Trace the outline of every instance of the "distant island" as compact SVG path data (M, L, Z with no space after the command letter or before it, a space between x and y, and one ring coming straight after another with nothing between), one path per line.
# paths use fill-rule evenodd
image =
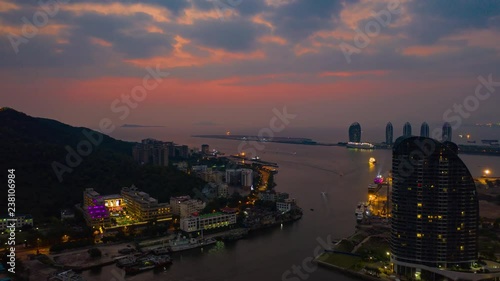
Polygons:
M125 128L151 128L166 127L164 126L150 125L146 125L130 124L125 124L120 127Z

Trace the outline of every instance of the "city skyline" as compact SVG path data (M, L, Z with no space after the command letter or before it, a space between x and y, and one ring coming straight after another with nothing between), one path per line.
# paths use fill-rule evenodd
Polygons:
M467 98L475 95L478 84L493 89L499 79L496 72L500 57L497 43L499 3L495 1L484 1L480 4L464 1L455 2L447 1L439 2L396 1L393 9L389 9L389 1L281 1L273 0L233 1L238 5L219 7L208 1L189 1L159 2L117 1L69 3L61 4L47 15L38 4L2 0L0 36L0 64L3 104L33 115L65 121L69 124L97 128L102 118L111 118L115 124L150 124L195 130L208 127L236 128L268 125L274 108L281 110L286 106L289 113L297 115L289 127L331 126L330 120L335 120L339 127L348 126L354 119L368 127L386 123L380 108L390 108L392 115L415 123L421 116L420 108L425 108L429 123L452 122L459 114L454 105L471 106ZM139 102L132 102L127 115L121 97L142 83L143 76L155 71L169 74ZM499 116L495 107L494 96L487 101L481 100L477 108L463 122L498 122ZM41 11L47 16L47 22L40 16L34 23L42 22L31 35L23 17L33 24L33 15ZM366 26L377 25L380 33L366 35ZM372 14L391 16L387 26ZM342 48L348 45L357 48L349 57ZM363 37L369 40L360 47L354 43Z

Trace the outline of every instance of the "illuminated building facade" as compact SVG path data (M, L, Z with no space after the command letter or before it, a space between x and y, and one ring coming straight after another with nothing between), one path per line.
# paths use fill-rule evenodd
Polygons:
M0 218L0 231L4 231L8 229L7 227L13 223L12 219L16 220L15 221L15 225L16 229L20 229L24 226L33 226L33 219L31 215L18 215L14 217L7 216L1 217Z
M394 263L396 273L404 275L417 275L422 268L447 268L458 265L465 268L469 268L473 262L477 261L478 245L477 240L479 217L478 201L474 181L469 171L457 154L458 148L456 144L450 142L442 143L430 138L418 137L405 138L401 137L395 143L393 150L393 181L391 231L391 258Z
M352 124L351 125L349 128L349 142L354 142L358 143L361 142L361 127L359 123L357 122L356 122Z
M221 212L208 214L195 216L191 216L180 220L180 227L182 231L189 232L195 232L197 231L213 229L230 226L237 223L237 215L236 210L224 210Z
M92 188L86 188L83 194L83 207L84 217L88 226L92 228L97 228L108 227L111 225L110 214L108 210L105 205L103 197Z
M136 188L137 187L131 186L133 187L126 187L122 188L121 193L124 202L126 207L127 214L131 216L135 219L142 222L154 220L159 221L171 220L172 216L170 205L167 203L159 203L157 199L150 197L148 193L143 192Z
M122 195L114 194L112 195L107 195L102 197L103 201L104 199L104 204L108 209L111 212L119 212L123 211L124 203Z

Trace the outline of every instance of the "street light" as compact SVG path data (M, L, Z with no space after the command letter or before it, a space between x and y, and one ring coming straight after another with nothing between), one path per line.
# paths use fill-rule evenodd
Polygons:
M483 171L484 175L485 176L489 176L491 173L492 172L488 169L486 169Z
M39 255L40 254L39 249L39 242L42 240L39 238L37 238L37 247L36 254Z

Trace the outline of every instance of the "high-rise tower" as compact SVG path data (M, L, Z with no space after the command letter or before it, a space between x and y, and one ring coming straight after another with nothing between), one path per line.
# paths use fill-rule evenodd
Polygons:
M426 267L446 269L457 265L464 268L470 268L471 264L477 260L478 250L477 238L479 218L478 201L474 181L469 171L457 154L458 148L456 144L449 142L442 143L431 138L417 137L406 138L402 137L396 140L393 149L393 180L391 234L391 257L395 265L396 272L405 275L429 271Z
M386 144L388 145L392 145L393 143L393 126L391 122L388 122L386 126Z
M421 126L420 135L422 137L429 137L429 125L425 122L423 122Z
M442 129L442 142L450 141L451 143L452 139L452 128L450 124L451 123L445 122Z
M354 122L349 128L349 142L360 142L361 140L361 127L359 123L358 122Z
M411 124L408 122L407 121L404 125L403 130L403 135L404 137L408 137L412 136L412 131Z

